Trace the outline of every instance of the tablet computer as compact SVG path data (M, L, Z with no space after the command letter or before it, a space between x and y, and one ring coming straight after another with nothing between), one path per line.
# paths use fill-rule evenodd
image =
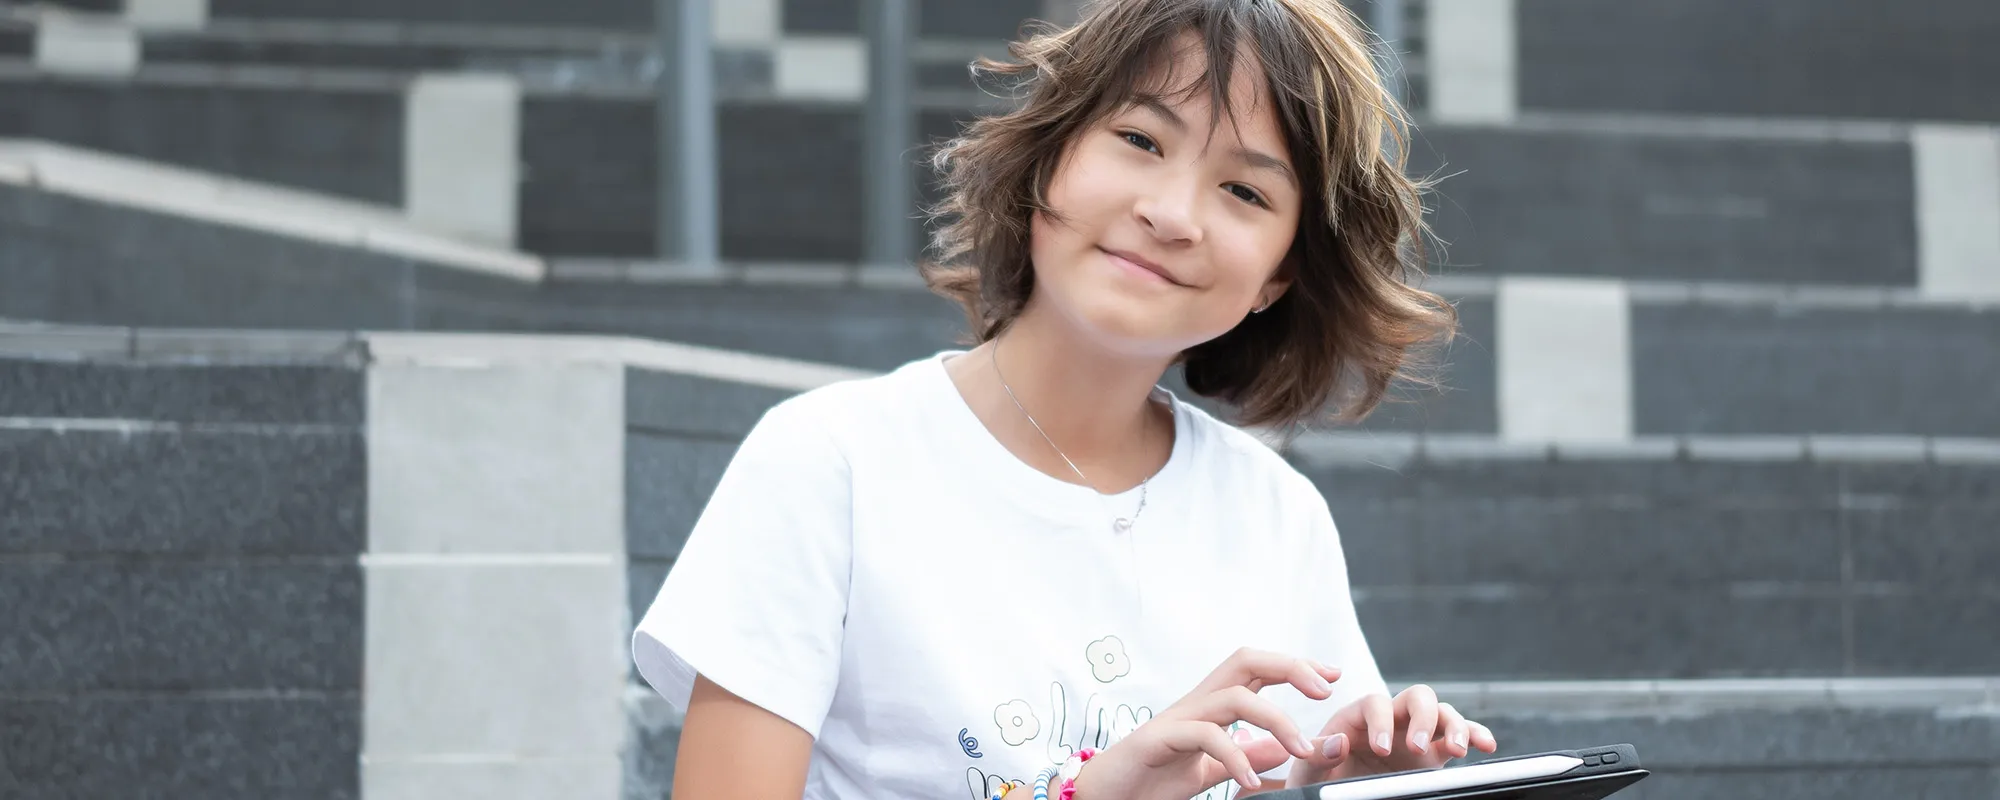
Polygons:
M1457 767L1396 773L1323 783L1269 794L1275 800L1490 800L1600 800L1646 777L1650 773L1641 767L1635 748L1627 743L1574 750L1554 751L1494 759Z

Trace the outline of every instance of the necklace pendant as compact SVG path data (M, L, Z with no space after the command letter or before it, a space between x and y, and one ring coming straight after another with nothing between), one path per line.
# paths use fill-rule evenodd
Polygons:
M1115 520L1113 524L1114 531L1121 534L1128 532L1131 528L1133 523L1131 519L1122 517Z

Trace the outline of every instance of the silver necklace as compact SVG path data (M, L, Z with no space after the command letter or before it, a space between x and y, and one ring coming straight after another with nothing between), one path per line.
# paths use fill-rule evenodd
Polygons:
M1000 340L996 339L990 351L991 361L1004 390L1023 415L1051 447L1068 465L1086 487L1097 493L1096 487L1064 452L1056 445L1031 414L1019 400L1004 377L996 358ZM1151 476L1147 476L1139 486L1141 496L1138 507L1130 517L1117 517L1113 523L1114 532L1122 534L1129 531L1145 508L1147 499L1147 490Z

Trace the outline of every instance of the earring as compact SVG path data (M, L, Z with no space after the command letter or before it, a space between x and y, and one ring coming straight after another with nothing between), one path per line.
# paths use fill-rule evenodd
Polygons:
M1261 313L1269 307L1269 303L1264 303L1254 307L1251 311L1252 314Z

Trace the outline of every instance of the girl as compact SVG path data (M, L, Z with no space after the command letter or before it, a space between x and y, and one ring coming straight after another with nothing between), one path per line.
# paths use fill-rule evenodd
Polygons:
M1022 87L1019 110L979 121L936 155L948 189L929 284L966 307L977 347L923 358L883 376L826 386L779 403L746 436L634 638L635 659L647 681L685 713L674 783L675 798L1027 798L1037 785L1084 800L1188 798L1440 765L1496 742L1421 685L1390 698L1357 622L1338 534L1320 492L1268 446L1156 385L1178 363L1192 392L1232 406L1242 425L1289 426L1329 409L1356 419L1376 405L1412 350L1453 327L1451 307L1407 283L1422 217L1417 189L1384 146L1398 113L1379 85L1357 23L1336 0L1100 0L1076 26L1015 44L1016 63L980 65Z

